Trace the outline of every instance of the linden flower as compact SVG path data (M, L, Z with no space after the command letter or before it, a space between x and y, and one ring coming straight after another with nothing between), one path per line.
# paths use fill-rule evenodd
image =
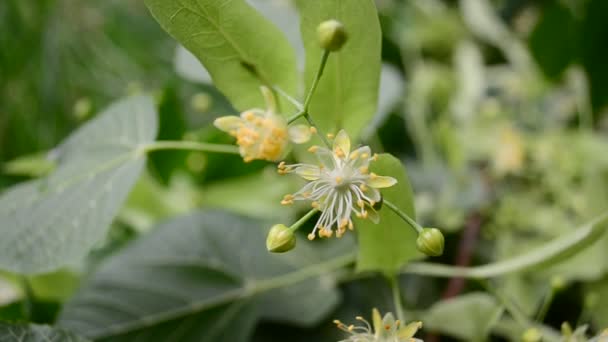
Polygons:
M346 325L338 320L334 321L338 328L350 334L349 338L339 342L413 342L418 341L422 342L422 340L413 337L422 326L422 322L413 322L405 326L401 326L401 322L395 319L392 313L387 313L382 319L378 309L373 309L372 317L373 319L372 326L368 321L361 317L356 317L357 320L363 322L365 326Z
M310 128L304 125L297 125L289 127L285 118L276 114L276 102L272 94L267 88L263 87L262 92L265 98L268 110L256 109L250 109L240 114L240 116L226 116L218 118L214 121L214 125L221 130L226 132L236 138L240 153L246 163L256 159L272 161L276 161L282 158L286 155L290 141L299 144L303 143L309 140L311 132Z
M320 165L304 164L285 165L283 161L278 166L280 174L295 173L309 182L300 190L294 194L289 194L284 197L282 204L291 204L296 200L312 200L312 207L319 209L322 213L312 232L307 237L311 240L315 238L317 231L320 237L331 237L333 233L332 227L336 226L336 236L341 237L345 232L347 227L352 230L354 226L350 216L354 212L359 218L369 218L376 223L380 220L373 206L381 200L380 188L385 188L394 185L397 181L391 177L380 176L369 172L369 165L371 161L376 160L377 156L372 156L369 146L363 146L351 151L351 142L345 131L341 130L337 135L333 143L333 150L317 146L313 146L308 150L315 154Z

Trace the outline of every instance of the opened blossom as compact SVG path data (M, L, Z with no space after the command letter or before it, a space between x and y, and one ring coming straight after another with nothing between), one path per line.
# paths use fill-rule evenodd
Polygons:
M351 142L346 132L342 129L335 137L332 149L317 146L313 146L308 150L316 155L319 164L308 164L304 163L287 165L283 162L279 164L279 174L295 173L309 182L296 193L286 195L281 203L287 205L299 201L311 201L312 207L321 211L320 217L308 238L312 240L317 234L321 237L332 237L334 229L338 237L342 236L347 229L353 229L352 215L365 219L370 219L377 224L379 217L374 207L381 199L381 194L378 189L389 187L397 183L396 178L381 176L369 171L370 163L377 159L368 146L363 146L351 151Z
M339 342L421 342L422 340L413 337L422 326L422 322L415 322L405 325L400 321L395 319L392 313L388 313L382 318L380 312L374 308L372 314L372 324L360 316L355 318L364 325L347 325L338 320L334 321L338 328L350 334L348 338Z
M249 162L258 159L270 161L276 161L282 159L287 154L289 147L289 142L300 144L308 141L311 133L310 128L304 125L296 125L288 127L287 120L276 113L276 102L270 91L266 88L262 88L262 92L266 100L267 108L266 110L256 108L244 111L238 116L226 116L218 118L214 121L214 125L221 130L226 132L236 138L236 142L239 147L239 151L245 162Z

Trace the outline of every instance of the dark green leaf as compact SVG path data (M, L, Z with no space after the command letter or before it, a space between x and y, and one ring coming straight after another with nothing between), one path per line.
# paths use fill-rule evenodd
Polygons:
M0 342L13 342L17 341L22 342L47 342L51 341L72 342L84 342L89 341L83 338L64 330L44 325L26 324L9 324L0 322Z
M180 341L212 341L223 340L209 333L207 329L216 329L218 336L231 331L240 333L239 337L231 336L225 341L246 341L254 322L261 318L276 320L301 325L311 325L323 318L338 303L339 295L334 287L335 279L329 272L353 261L354 257L343 249L351 246L335 241L331 245L302 242L294 251L283 255L273 255L266 252L264 240L269 227L263 228L255 221L219 212L205 212L177 218L162 225L103 264L72 302L68 303L60 320L61 325L93 338L145 339L179 329L186 329ZM248 314L237 314L233 311L245 310ZM218 320L217 315L226 318Z

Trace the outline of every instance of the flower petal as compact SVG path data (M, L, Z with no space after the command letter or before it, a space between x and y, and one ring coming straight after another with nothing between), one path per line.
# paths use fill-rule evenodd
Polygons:
M297 144L301 144L309 141L311 136L311 132L309 127L305 125L301 124L300 125L296 125L289 127L289 137L291 141Z
M314 152L322 167L326 169L327 170L332 170L336 168L336 163L334 154L329 150L327 148L319 147L317 149L316 147L315 152Z
M321 172L320 168L319 167L314 165L305 164L295 168L295 173L304 179L312 181L319 179Z
M243 124L243 120L241 117L235 116L225 116L217 118L214 122L214 126L221 130L229 133L232 131L236 130L242 126Z
M380 221L380 217L377 211L373 208L369 206L366 206L366 210L368 214L367 218L375 224L378 224Z
M353 168L358 169L362 167L366 167L369 165L371 156L371 150L369 146L361 146L350 153L349 158L351 160L350 162Z
M368 186L375 188L385 188L390 187L397 183L397 181L395 178L386 176L378 176L374 174L371 174L371 175L367 182L366 182Z
M340 149L344 154L346 156L348 155L350 151L351 145L350 139L348 135L344 130L340 130L336 136L333 143L333 149L335 150Z

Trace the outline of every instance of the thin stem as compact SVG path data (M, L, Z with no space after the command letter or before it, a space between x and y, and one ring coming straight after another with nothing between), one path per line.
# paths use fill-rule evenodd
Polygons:
M289 228L292 232L294 232L298 229L313 216L319 211L318 209L314 208L308 212L308 213L303 216Z
M417 223L404 212L397 207L396 205L389 201L385 199L383 201L383 205L385 205L398 215L401 218L405 221L413 228L417 231L418 234L422 232L423 228Z
M20 277L24 294L23 304L24 310L24 315L27 319L31 319L32 317L34 306L35 296L33 291L28 280L24 275Z
M478 282L490 293L496 297L515 320L522 328L527 328L533 325L526 316L515 303L510 300L504 293L491 285L488 281L478 279Z
M191 150L207 152L220 153L239 154L239 150L237 146L221 144L202 143L198 142L190 141L156 141L143 146L142 148L143 152L147 153L155 151L164 150Z
M552 285L549 292L543 300L543 302L537 314L536 319L536 320L539 324L543 322L556 294L556 290Z
M328 59L330 52L329 50L324 50L319 67L311 85L311 87L305 99L303 106L303 111L308 114L308 109L313 95L318 85L320 79L322 75Z
M390 277L389 276L388 280L391 287L393 300L393 306L394 304L396 314L398 319L403 323L405 322L405 318L402 303L402 299L397 275L394 275Z
M280 95L293 105L299 110L303 110L303 104L301 103L297 100L292 97L278 86L272 86L271 88L278 94Z
M300 110L299 112L295 114L291 117L288 120L288 124L290 124L297 120L298 119L306 114L304 111L305 110Z
M543 246L512 258L484 265L472 267L465 267L451 266L437 263L415 262L410 263L403 269L402 273L416 274L441 277L458 277L482 279L500 276L511 273L521 272L532 269L538 268L544 265L552 265L575 255L600 239L608 228L608 211L583 226L567 234L547 243Z

